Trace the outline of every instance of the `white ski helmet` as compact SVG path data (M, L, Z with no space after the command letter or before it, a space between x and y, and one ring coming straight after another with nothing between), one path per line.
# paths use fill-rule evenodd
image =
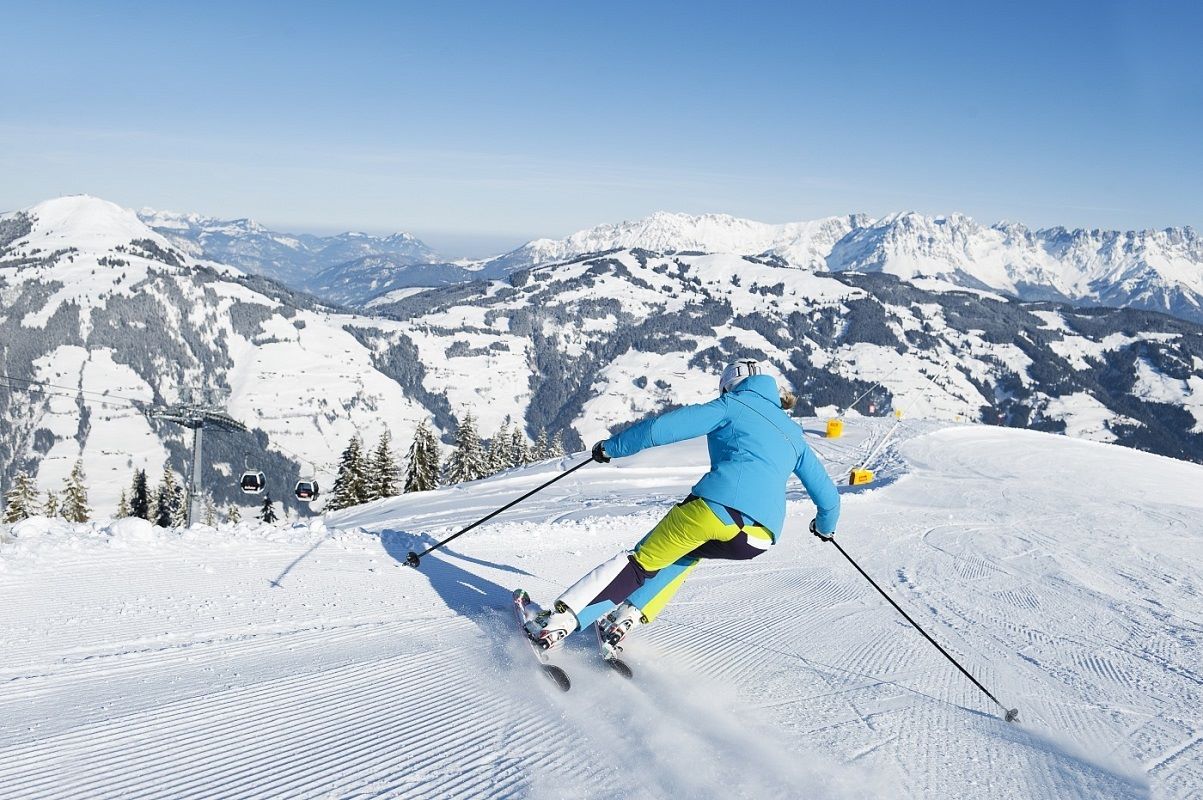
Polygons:
M763 373L757 361L750 359L742 359L729 364L722 373L719 384L720 394L725 393L733 389L747 377Z

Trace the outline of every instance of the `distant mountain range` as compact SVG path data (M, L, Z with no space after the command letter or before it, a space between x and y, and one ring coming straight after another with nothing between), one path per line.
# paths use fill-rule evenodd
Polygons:
M989 291L1028 300L1060 300L1078 304L1136 308L1159 311L1203 322L1203 239L1192 227L1129 232L1056 228L1033 230L1012 222L986 226L960 214L933 217L912 213L893 214L876 221L860 214L808 222L771 225L714 213L700 216L659 212L643 220L596 227L559 240L535 240L489 263L510 268L560 261L586 254L622 248L641 248L656 252L694 252L773 256L784 265L819 271L886 273L913 282Z
M204 480L220 500L248 502L234 482L247 465L265 470L274 497L285 498L297 476L314 472L328 487L337 456L355 431L372 440L387 428L404 448L417 421L428 417L443 436L453 431L454 417L472 409L486 438L509 416L533 438L546 429L580 448L646 414L713 396L716 370L736 353L759 358L799 394L802 413L833 414L864 393L860 410L1038 428L1203 462L1203 325L1137 309L1084 308L1053 301L1028 302L949 284L958 274L908 281L889 273L897 241L858 217L785 231L739 224L761 255L698 252L719 243L678 227L681 238L658 241L668 253L628 247L570 257L569 249L614 244L612 234L539 249L552 263L522 267L516 253L507 265L457 265L467 278L501 270L504 277L462 281L432 289L389 289L360 314L339 310L274 281L187 251L127 210L93 197L65 197L0 217L0 375L0 476L5 486L17 469L34 469L43 490L57 488L75 460L82 457L101 513L110 512L134 468L187 470L186 433L152 413L179 402L218 400L253 432L207 437L210 465ZM863 271L816 271L798 265L807 246L819 252L858 254ZM364 281L375 280L371 256L359 256ZM897 219L887 227L910 231L918 220ZM1162 240L1167 234L1147 235L1145 253ZM980 228L982 238L1019 234ZM917 238L935 253L935 233ZM710 233L735 230L718 219ZM1080 234L1083 242L1113 239Z
M354 231L330 236L275 232L250 219L224 220L193 214L181 214L144 208L138 214L140 219L182 251L196 257L236 267L246 272L271 278L295 289L311 292L325 301L342 305L356 305L386 291L413 286L435 286L467 279L473 272L444 261L434 250L409 233L400 232L382 237Z
M601 225L558 240L538 239L497 257L477 261L449 263L408 233L379 237L350 233L332 237L299 236L271 232L248 220L222 221L202 217L142 211L143 220L193 254L273 278L336 303L358 306L392 290L418 286L440 286L474 279L502 277L515 269L567 260L592 253L635 248L664 253L724 253L778 258L782 266L830 272L881 272L934 288L946 286L993 292L1026 300L1059 300L1072 303L1153 310L1203 322L1203 239L1192 227L1128 232L1054 228L1035 230L1011 222L985 226L964 215L926 216L914 213L893 214L876 220L861 214L806 222L769 224L718 214L694 215L660 212L638 221Z

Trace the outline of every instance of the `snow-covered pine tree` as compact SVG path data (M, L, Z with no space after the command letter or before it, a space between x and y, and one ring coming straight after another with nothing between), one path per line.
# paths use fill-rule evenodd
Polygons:
M211 495L206 494L204 498L203 511L203 524L210 527L215 527L217 524L217 507Z
M400 470L396 462L391 446L391 435L386 430L382 435L376 448L373 452L369 470L367 491L368 499L373 500L393 497L399 494L398 485L400 478Z
M172 522L171 526L174 528L180 528L185 527L188 523L188 503L187 492L183 485L177 484L175 488L171 505Z
M337 510L350 507L366 501L367 489L367 466L364 459L362 442L357 433L352 438L342 455L336 480L332 489L332 496L327 506L327 510Z
M259 518L262 522L270 524L275 523L278 518L270 493L266 493L264 499L263 504L260 511Z
M439 462L438 443L425 419L417 425L407 456L408 461L405 472L403 488L404 492L427 491L438 488Z
M176 490L177 486L174 475L169 466L165 467L163 478L155 494L154 503L153 521L155 525L166 528L172 527L176 515L174 509L175 502L177 495Z
M440 484L440 478L443 468L443 460L442 445L431 427L425 427L423 434L426 443L423 450L426 461L424 469L430 475L431 488L437 488Z
M560 458L566 455L566 449L563 438L562 432L558 431L553 437L549 445L549 458Z
M226 521L231 524L235 524L241 521L241 512L238 506L232 503L230 503L227 508L226 515Z
M51 491L47 491L43 514L47 517L52 518L58 516L60 507L58 495Z
M463 421L457 421L457 429L455 447L447 463L446 482L450 484L476 480L485 476L487 468L486 456L476 428L476 423L471 411L466 411Z
M511 438L510 454L511 456L511 466L516 467L520 467L529 464L533 461L529 443L526 437L521 424L519 424L514 427Z
M117 516L118 520L122 520L130 515L130 501L128 497L125 497L125 491L123 487L122 494L117 500Z
M135 473L130 492L129 509L129 516L150 520L154 510L145 470L138 469Z
M61 507L61 515L68 521L79 523L88 522L91 512L89 508L82 460L77 460L65 482Z
M14 478L13 484L5 496L5 507L3 519L3 523L11 523L20 521L39 513L36 482L26 471L19 471Z
M512 467L510 419L508 415L490 441L488 451L488 474L493 475Z
M531 461L542 461L553 457L550 453L550 443L545 429L540 431L538 436L533 446L531 457Z

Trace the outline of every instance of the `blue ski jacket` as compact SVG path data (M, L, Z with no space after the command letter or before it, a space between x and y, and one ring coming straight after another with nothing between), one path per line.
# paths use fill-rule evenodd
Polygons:
M806 444L801 428L781 409L777 384L771 376L757 375L742 380L735 389L708 403L684 407L638 423L602 443L608 456L627 457L648 448L706 435L712 469L691 489L695 496L732 508L762 524L776 540L783 527L785 515L785 485L791 472L799 478L818 509L817 526L822 532L835 532L840 510L839 493L817 457Z

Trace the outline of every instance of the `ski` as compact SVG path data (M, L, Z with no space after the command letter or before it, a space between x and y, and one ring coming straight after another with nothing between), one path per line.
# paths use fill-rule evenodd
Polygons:
M561 667L550 663L546 652L541 649L531 637L526 628L526 624L530 618L527 612L527 605L530 601L529 595L523 589L516 589L513 593L513 608L519 628L525 641L539 663L544 675L554 682L561 691L567 692L571 687L571 682L568 675Z
M600 619L592 625L595 632L600 656L605 664L623 677L629 680L633 678L633 672L627 663L618 656L616 648L605 642Z

